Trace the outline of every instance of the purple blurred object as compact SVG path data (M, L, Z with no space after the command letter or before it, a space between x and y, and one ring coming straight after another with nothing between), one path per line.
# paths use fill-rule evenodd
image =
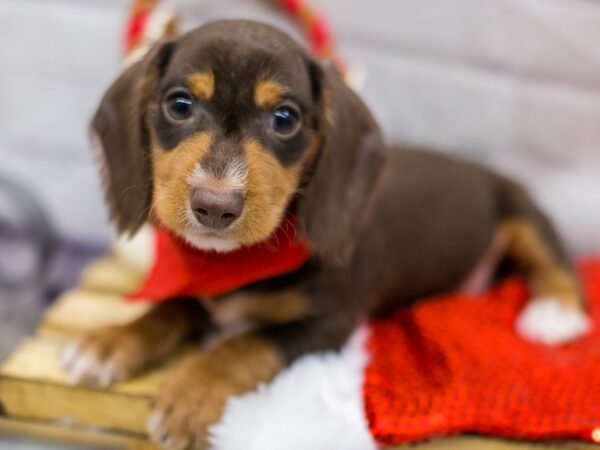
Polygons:
M30 333L35 327L40 318L45 306L57 297L60 293L76 284L80 271L90 261L102 253L104 248L59 238L55 233L43 210L36 200L16 183L0 178L0 361L16 345L23 335Z
M31 286L42 284L45 280L49 265L56 246L56 238L51 226L42 209L29 193L15 183L5 179L0 178L0 292L13 292L25 289Z

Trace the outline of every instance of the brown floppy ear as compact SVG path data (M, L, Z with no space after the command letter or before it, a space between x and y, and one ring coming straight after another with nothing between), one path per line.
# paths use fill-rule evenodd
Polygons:
M307 236L316 255L326 262L338 265L347 262L352 256L356 242L367 215L385 160L385 149L379 128L366 106L346 84L333 66L323 67L311 60L309 67L313 83L313 90L320 104L321 113L317 124L321 135L321 146L314 171L304 190L305 195L299 204L299 219L304 226Z
M99 149L103 182L106 198L110 211L111 218L115 223L119 232L133 234L147 220L152 198L152 173L149 136L145 115L148 103L157 85L158 80L166 68L174 47L172 42L158 44L141 60L129 67L112 85L105 94L91 124L92 137Z

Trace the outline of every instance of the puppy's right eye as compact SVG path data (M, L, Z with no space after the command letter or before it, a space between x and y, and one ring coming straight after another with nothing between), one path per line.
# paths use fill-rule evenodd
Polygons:
M175 92L167 97L164 107L166 113L173 121L182 121L187 119L192 116L193 110L194 102L191 96L184 92Z
M272 112L270 123L271 128L280 139L290 139L301 129L301 115L297 107L289 103L284 103L275 108Z

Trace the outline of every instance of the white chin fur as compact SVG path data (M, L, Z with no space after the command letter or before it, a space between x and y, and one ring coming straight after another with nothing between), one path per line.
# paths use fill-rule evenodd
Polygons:
M535 341L544 343L548 345L555 345L571 341L585 334L591 327L591 322L584 312L565 306L556 299L552 298L532 299L520 314L516 322L516 329L519 334L530 341Z
M239 248L240 246L237 242L231 239L214 237L205 237L198 235L189 233L185 233L183 237L190 245L201 250L214 251L222 253L230 252Z

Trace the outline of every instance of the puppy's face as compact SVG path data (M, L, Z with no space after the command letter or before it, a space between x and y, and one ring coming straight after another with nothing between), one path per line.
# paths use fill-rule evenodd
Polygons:
M147 106L145 116L149 130L153 177L153 201L154 213L158 221L199 248L227 251L266 239L279 224L292 197L298 188L306 161L316 150L318 139L315 128L317 108L306 59L290 42L250 36L242 40L240 32L225 26L215 28L205 27L173 43L169 60Z
M381 165L383 149L377 127L363 104L344 84L335 70L323 68L287 35L269 26L247 21L223 21L203 26L174 41L158 45L142 60L124 72L106 93L93 121L93 130L101 143L106 193L112 215L121 231L134 231L150 217L199 248L229 251L264 240L278 227L296 193L303 187L297 203L298 219L317 253L338 253L343 248L351 248L358 221Z

